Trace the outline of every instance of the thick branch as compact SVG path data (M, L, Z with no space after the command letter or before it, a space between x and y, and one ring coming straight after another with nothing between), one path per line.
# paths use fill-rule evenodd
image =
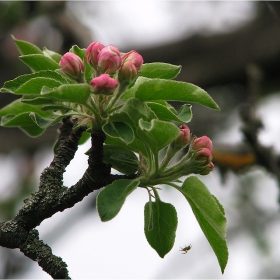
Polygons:
M9 248L19 248L27 256L33 260L37 261L42 268L54 278L69 278L66 264L60 258L53 255L50 247L42 242L39 238L38 232L34 228L39 225L42 221L56 213L71 207L81 200L90 193L107 185L116 179L125 178L134 178L135 175L129 176L111 175L111 166L103 163L103 146L105 139L105 134L101 131L94 131L92 134L92 146L89 154L88 163L88 167L83 176L76 184L69 188L63 186L63 174L67 166L73 158L77 149L79 140L85 128L81 126L78 130L73 130L73 123L69 118L65 118L61 127L56 154L49 167L44 170L41 175L39 189L35 194L31 194L29 198L24 201L24 205L14 219L0 224L0 245Z
M67 265L61 258L56 256L52 254L52 250L48 245L44 244L42 240L39 239L39 234L37 230L31 230L29 233L25 242L18 247L24 254L24 255L37 262L42 268L45 271L55 279L68 279L70 278L68 274Z

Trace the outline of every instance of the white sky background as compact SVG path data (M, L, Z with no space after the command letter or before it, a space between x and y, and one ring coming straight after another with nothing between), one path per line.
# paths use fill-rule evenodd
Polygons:
M233 1L139 1L130 0L132 1L108 1L70 2L69 7L72 12L83 14L81 18L86 25L90 26L96 39L105 45L114 44L120 48L129 46L136 47L141 47L153 45L158 45L165 42L177 40L183 37L202 30L205 35L215 32L226 32L238 27L251 18L255 12L252 2L246 1L235 2Z
M41 238L52 247L54 254L62 257L68 265L70 276L74 279L145 279L168 278L198 278L243 279L256 277L260 263L264 264L267 260L256 249L251 236L243 234L229 244L230 259L224 275L222 275L216 258L206 239L203 235L185 199L176 191L161 191L162 200L174 204L178 213L179 221L175 244L172 250L162 260L149 245L145 238L143 229L144 225L143 209L148 197L145 191L137 190L130 195L117 217L106 223L101 222L96 212L85 215L83 219L77 221L75 217L90 201L90 197L85 198L83 202L70 209L55 215L51 218L43 222L39 229ZM69 8L74 12L80 13L83 21L91 27L96 40L106 45L111 44L117 45L120 49L129 47L133 48L159 44L180 38L185 34L191 34L202 28L205 35L215 32L226 32L224 28L234 28L254 14L251 2L208 2L134 1L104 1L100 2L69 2ZM211 191L225 207L229 225L234 224L236 220L232 198L238 192L239 182L237 177L231 174L227 183L227 187L221 188L220 179L216 171L207 176L202 178ZM278 212L278 206L276 201L277 189L275 182L268 176L264 176L259 170L248 175L259 178L259 185L253 186L257 190L259 203L264 210L273 213ZM87 158L83 153L89 148L87 144L80 148L76 158L67 169L65 177L65 185L69 186L76 182L86 169ZM267 107L261 111L266 112L265 116L269 123L272 134L266 133L266 144L275 138L275 116L270 117L271 107L275 105L280 106L280 100L276 97L273 101L265 103ZM29 272L17 278L32 278L51 279L35 262ZM49 234L56 231L61 226L72 220L76 224L54 241L48 239ZM225 131L225 135L230 135L231 139L238 139L240 135L234 122L235 127ZM42 169L48 165L52 156L48 154L38 167L38 176ZM191 243L193 247L189 253L185 255L180 254L179 248ZM269 240L272 245L280 225L278 224L270 232ZM279 260L279 252L274 252L275 256ZM267 186L264 191L263 185Z

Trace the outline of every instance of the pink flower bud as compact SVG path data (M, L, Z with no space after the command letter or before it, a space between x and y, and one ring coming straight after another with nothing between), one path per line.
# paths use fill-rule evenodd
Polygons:
M136 78L140 71L141 67L143 63L143 59L141 55L135 51L133 50L123 55L122 56L122 64L119 70L118 74L118 78L120 81L127 82L131 82Z
M208 164L210 163L212 159L212 155L211 151L207 148L202 148L198 150L197 149L194 153L194 156L195 162L199 164L200 165Z
M202 148L206 148L212 152L212 141L207 136L203 136L199 138L195 138L192 143L191 148L191 149L195 151L200 149Z
M188 126L184 124L185 125L180 125L179 128L180 128L180 132L179 139L178 139L183 145L184 146L188 144L190 140L191 135L190 130Z
M116 87L118 86L118 82L113 78L112 78L107 74L103 74L91 80L90 84L91 84L94 89L94 93L97 94L111 95Z
M212 170L213 172L214 166L213 162L211 162L202 170L204 171L200 172L200 175L208 175Z
M122 60L121 57L119 50L114 46L112 45L108 45L110 46L105 47L99 52L98 57L98 64L99 70L103 73L114 74L120 68Z
M141 67L143 63L143 59L141 55L137 52L133 50L123 55L122 56L122 62L124 63L128 61L131 61L137 70L138 71L140 71Z
M96 41L94 41L87 47L86 52L86 59L87 63L94 67L97 67L98 63L98 56L100 52L105 46L102 44Z
M121 82L126 82L130 83L131 82L137 77L138 73L137 69L136 68L131 61L128 61L123 64L122 65L119 70L118 75L118 80Z
M69 52L67 52L67 53L63 55L59 63L60 67L61 65L62 70L65 74L69 75L75 78L79 77L82 72L84 72L84 64L80 57L73 53Z
M170 146L174 152L176 152L185 147L190 141L191 134L190 131L189 127L186 125L179 125L180 133L178 137L172 142Z

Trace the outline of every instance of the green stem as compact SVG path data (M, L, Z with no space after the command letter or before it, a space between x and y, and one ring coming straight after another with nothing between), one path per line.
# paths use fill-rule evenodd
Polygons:
M169 183L165 183L168 185L180 191L181 191L181 188L174 183L170 182L167 182Z
M114 93L113 94L113 95L106 109L107 111L111 110L120 97L126 90L129 87L127 86L129 85L125 84L120 83L118 87L116 92Z
M87 103L83 105L85 107L92 112L94 116L98 115L98 107L97 109L96 105L92 99L92 96L91 99L89 101L90 104Z
M154 162L155 160L154 164L155 166L154 177L158 177L157 176L159 173L159 166L158 153L154 153Z
M157 191L155 187L151 187L153 191L155 199L158 200L160 200L160 198Z

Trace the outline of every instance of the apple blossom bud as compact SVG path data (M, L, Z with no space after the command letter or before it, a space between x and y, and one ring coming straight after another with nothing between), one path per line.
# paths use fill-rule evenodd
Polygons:
M118 73L118 77L119 81L123 82L127 82L129 83L133 81L136 78L140 71L141 67L143 63L143 59L141 55L135 51L133 50L123 55L122 56L122 64L120 68Z
M201 148L201 149L194 151L194 158L195 162L200 164L201 165L207 164L211 162L212 158L212 154L210 150L207 148Z
M118 75L118 80L121 82L130 83L137 77L138 73L137 69L136 68L131 61L128 61L123 64L122 65L119 70Z
M84 73L84 64L81 58L75 54L70 52L66 52L62 57L59 63L64 73L75 78L78 78L83 71Z
M100 52L105 46L102 44L96 41L94 41L87 47L86 52L86 59L87 63L94 67L97 67L98 63L98 56Z
M204 137L196 138L195 136L190 145L190 147L187 153L181 160L179 163L180 169L179 171L182 172L182 175L187 175L193 173L197 174L206 175L210 173L213 169L214 165L212 161L213 158L212 153L212 141L206 136L202 136ZM186 136L188 132L186 128Z
M131 51L123 55L122 56L122 61L123 63L129 61L131 61L137 70L138 71L140 71L141 67L143 63L143 59L141 55L137 52L135 50L131 50Z
M195 138L193 141L191 147L192 150L198 150L202 148L206 148L210 150L212 152L213 147L212 145L212 141L206 136L201 136L203 137Z
M213 162L211 162L202 170L204 171L200 172L200 175L208 175L212 170L213 172L214 166Z
M179 141L184 145L182 146L186 146L190 141L190 139L191 135L190 130L188 126L184 124L185 125L180 125L179 128L180 130L180 134L178 140Z
M98 65L99 69L102 73L113 74L120 68L122 61L121 56L119 51L115 46L111 45L105 47L99 52L98 57Z
M179 126L180 132L179 136L170 144L170 148L172 149L173 153L175 153L183 148L190 142L191 136L190 130L188 126L184 124Z
M91 80L90 84L91 84L94 89L94 93L97 94L111 95L116 87L118 86L118 81L113 78L112 78L107 74L101 74L101 75Z

